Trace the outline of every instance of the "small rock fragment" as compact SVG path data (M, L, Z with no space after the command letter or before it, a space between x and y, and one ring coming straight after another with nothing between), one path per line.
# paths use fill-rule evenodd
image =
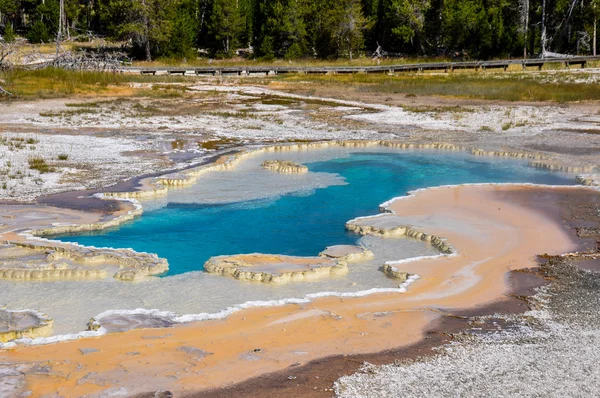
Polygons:
M80 348L79 350L82 354L83 355L87 355L96 352L100 351L99 350L94 348Z

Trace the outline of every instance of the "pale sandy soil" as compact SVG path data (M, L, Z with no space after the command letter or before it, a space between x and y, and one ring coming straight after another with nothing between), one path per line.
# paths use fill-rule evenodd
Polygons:
M417 228L427 228L430 233L446 237L459 253L455 256L403 264L409 272L417 272L422 278L404 294L383 294L351 299L325 298L303 305L252 309L237 313L222 321L211 321L165 329L137 330L90 340L81 340L39 347L20 347L0 354L0 362L43 365L45 372L24 372L25 389L38 396L48 393L67 396L98 395L119 389L126 394L162 389L169 389L180 393L227 385L264 373L283 369L296 363L335 354L375 352L412 343L421 338L423 328L449 308L468 308L489 303L503 296L508 287L504 280L508 270L535 266L535 254L568 252L577 249L572 236L559 224L533 209L531 199L516 202L503 199L501 194L518 189L527 192L525 198L535 198L536 205L551 208L557 206L549 193L553 190L571 190L587 188L540 188L505 186L465 186L422 191L410 198L394 202L390 207L396 213L411 220ZM98 351L83 355L81 349L92 348Z

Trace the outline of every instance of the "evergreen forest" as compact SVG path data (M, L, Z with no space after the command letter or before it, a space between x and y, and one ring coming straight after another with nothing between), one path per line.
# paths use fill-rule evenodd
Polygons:
M194 58L199 56L221 58L239 55L265 60L310 58L317 59L353 58L375 54L393 56L441 56L477 59L534 56L547 52L588 55L595 53L596 27L600 14L600 0L0 0L0 34L5 42L21 36L33 43L45 43L68 39L84 41L94 37L103 37L123 44L132 57L139 60L151 60L159 58Z

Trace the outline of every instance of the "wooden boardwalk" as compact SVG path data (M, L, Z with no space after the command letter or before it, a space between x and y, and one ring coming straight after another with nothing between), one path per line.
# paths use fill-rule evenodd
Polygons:
M541 70L544 65L560 63L566 68L573 66L585 67L589 61L600 61L600 56L582 56L578 57L558 58L542 58L480 61L450 62L421 63L378 66L341 66L319 67L271 66L208 67L183 67L139 67L131 66L125 67L124 71L128 73L139 73L143 75L193 75L197 76L260 75L305 74L343 74L366 73L385 73L390 74L406 72L440 71L449 72L460 69L482 70L501 69L505 71L511 66L520 65L523 70L530 68L537 68Z

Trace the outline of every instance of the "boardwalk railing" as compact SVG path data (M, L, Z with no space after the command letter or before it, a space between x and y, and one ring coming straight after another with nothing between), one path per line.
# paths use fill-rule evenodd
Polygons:
M255 74L270 75L288 74L292 73L301 74L342 74L365 73L382 73L419 72L435 70L441 70L448 72L458 69L471 69L476 70L501 69L505 71L512 65L520 65L524 69L531 67L536 67L541 70L545 64L560 63L567 68L573 65L585 68L589 61L600 61L600 56L581 56L579 57L519 59L483 61L449 62L423 63L376 66L340 66L318 67L270 66L209 67L141 67L129 66L124 68L125 72L146 75L166 74L171 75L220 75L251 75Z

